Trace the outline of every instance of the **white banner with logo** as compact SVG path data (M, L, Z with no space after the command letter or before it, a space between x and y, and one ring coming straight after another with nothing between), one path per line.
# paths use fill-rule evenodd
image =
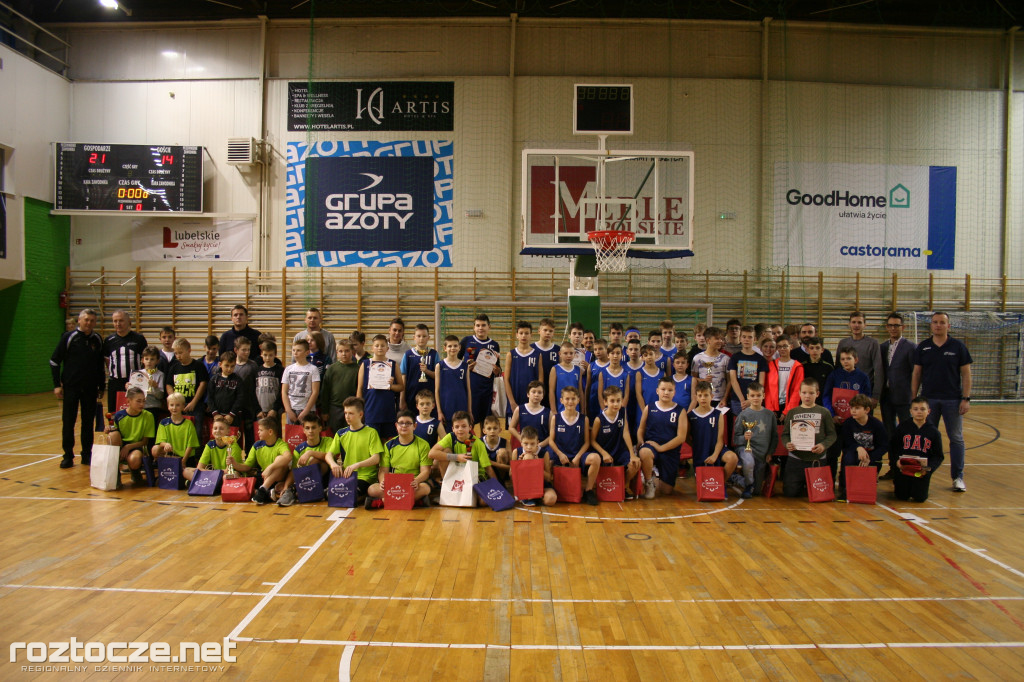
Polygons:
M780 162L775 164L773 264L821 268L836 267L902 269L953 269L955 252L956 184L956 167L934 166L911 166Z
M133 221L132 238L132 255L134 261L198 260L243 261L252 261L253 220L220 220L209 218L183 219L179 218L148 218Z

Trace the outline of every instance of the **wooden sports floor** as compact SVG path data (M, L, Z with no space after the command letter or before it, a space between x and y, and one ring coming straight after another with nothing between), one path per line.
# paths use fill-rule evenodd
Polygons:
M951 493L947 465L934 477L931 500L922 505L896 502L883 482L877 506L759 498L704 505L695 501L692 477L679 483L679 497L595 506L561 504L545 510L427 509L399 512L330 509L324 504L281 507L225 503L147 487L108 493L90 489L86 467L59 470L60 415L52 395L0 397L0 650L6 657L12 642L168 642L176 654L179 642L236 642L235 662L177 671L150 662L131 672L98 671L95 664L27 663L24 650L0 663L0 679L214 679L515 680L853 679L857 680L1024 679L1024 411L1019 404L975 404L966 422L968 493ZM78 672L24 670L27 665L85 666Z

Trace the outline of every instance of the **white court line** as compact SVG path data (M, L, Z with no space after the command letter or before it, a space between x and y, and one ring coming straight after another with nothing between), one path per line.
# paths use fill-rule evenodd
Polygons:
M608 517L567 514L532 508L517 506L513 509L520 511L547 516L581 519L592 521L658 521L689 518L697 516L705 516L733 510L745 501L741 498L726 507L714 508L704 511L697 511L692 514L686 514L658 517Z
M236 638L280 591L284 586L302 567L339 526L347 515L345 512L351 513L352 509L343 509L336 515L336 519L321 536L263 598L239 623L226 637L230 639Z
M458 644L442 642L339 641L335 640L232 638L236 641L260 643L281 643L326 646L342 646L346 648L365 647L400 648L445 649L540 651L716 651L739 650L798 650L817 649L824 650L847 649L871 649L888 648L893 649L924 648L1024 648L1024 642L1018 641L1000 642L996 641L980 642L897 642L754 644L724 645L602 645L495 644L475 643Z
M350 682L351 668L351 661L355 648L354 646L345 646L339 665L339 682Z
M5 474L9 472L13 471L40 463L53 460L55 459L62 458L62 455L53 455L55 456L50 456L45 459L39 460L1 471L0 470L0 474Z
M53 453L22 453L4 452L0 452L0 456L30 456L45 457L49 457L53 455ZM62 456L61 454L56 456Z
M422 597L368 595L333 595L278 592L276 598L329 599L363 601L440 602L510 604L528 603L555 604L715 604L730 603L738 604L839 603L892 603L915 602L963 602L1024 601L1024 596L1019 596L903 597L766 598L728 599L706 598L684 599L581 599L507 598ZM270 592L257 592L171 589L21 584L0 584L0 588L133 593L164 594L177 594L189 596L223 596L266 597ZM262 583L266 586L272 586L277 583Z
M32 500L55 501L100 502L119 502L124 500L117 498L91 497L60 497L16 496L0 496L0 500L4 499L17 500Z
M920 523L921 519L919 519L915 516L902 513L892 508L882 504L876 505L905 520L911 522L917 522L916 527L920 529L934 534L974 555L992 563L1019 577L1024 578L1024 572L991 557L987 555L987 550L983 548L973 548L933 528L930 523Z

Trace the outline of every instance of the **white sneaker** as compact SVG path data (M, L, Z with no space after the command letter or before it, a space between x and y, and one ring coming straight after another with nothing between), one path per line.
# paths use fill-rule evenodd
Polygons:
M962 478L958 478L953 481L953 487L952 485L953 492L966 492L966 488Z
M644 499L654 499L656 495L656 479L653 477L645 482L645 489L643 495Z

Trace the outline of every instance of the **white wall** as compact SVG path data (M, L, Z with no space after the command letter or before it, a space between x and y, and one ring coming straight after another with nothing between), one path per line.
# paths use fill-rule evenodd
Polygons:
M520 21L515 28L514 81L508 77L513 28L508 20L383 21L334 22L317 30L313 78L454 80L456 93L454 133L382 133L373 139L454 139L456 162L454 258L455 269L519 267L519 150L524 146L579 145L571 133L570 84L580 78L633 82L636 88L638 126L627 143L696 151L695 269L738 272L763 265L760 242L771 238L770 170L775 160L958 166L959 170L957 272L998 277L1000 258L992 256L1002 224L1005 36L989 32L950 32L769 25L767 91L762 82L762 28L757 23ZM266 138L275 151L269 172L269 269L284 265L284 148L289 141L329 138L286 131L286 82L309 78L308 25L272 22L268 28L266 98L257 90L259 26L238 24L212 28L86 29L72 32L73 91L71 139L81 141L201 144L212 152L214 170L206 211L233 214L255 214L259 205L255 178L223 163L224 142L228 136L258 136L259 109L264 105ZM84 241L71 258L75 268L129 267L129 225L113 220L75 217L72 232ZM1011 195L1014 246L1020 244L1021 173ZM1010 159L1021 168L1020 97L1015 107L1017 138ZM366 134L337 133L328 139L362 139ZM465 209L483 209L484 218L465 219ZM719 211L736 212L736 221L718 221ZM1011 258L1014 275L1024 267Z
M3 63L0 77L0 143L8 148L8 173L6 178L7 204L7 259L0 259L0 289L25 279L24 254L24 225L23 206L25 197L53 202L53 174L50 143L68 135L71 86L69 82L5 46L0 46L0 59Z

